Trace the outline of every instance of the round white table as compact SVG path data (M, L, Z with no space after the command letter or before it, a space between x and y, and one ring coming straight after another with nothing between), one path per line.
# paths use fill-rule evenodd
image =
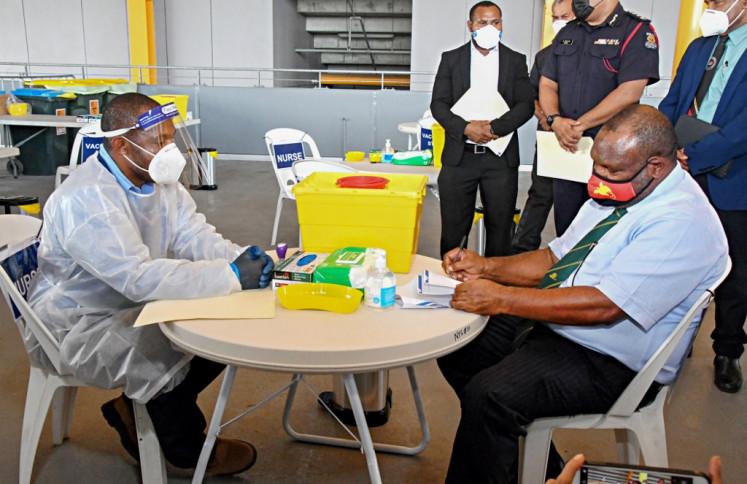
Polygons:
M484 327L488 318L450 309L434 310L405 310L400 308L378 311L362 305L356 313L346 315L317 311L291 311L278 306L275 319L219 320L184 321L160 325L162 332L176 345L187 352L228 365L211 420L207 436L192 482L197 483L202 481L209 456L220 429L288 390L288 394L283 422L286 431L297 440L353 448L362 448L366 458L371 482L382 482L374 450L413 455L423 450L429 437L413 365L451 353L474 339ZM372 442L353 374L407 366L423 433L423 439L417 447L406 447ZM341 373L354 415L360 441L304 434L294 431L288 421L297 385L307 373ZM237 367L244 367L294 373L291 382L239 416L221 425L226 403L231 391ZM440 261L419 255L414 257L411 272L405 275L397 274L398 286L403 286L423 270L440 271Z
M414 135L417 141L417 135L420 129L420 126L418 122L404 122L398 124L398 131L408 135L408 150L416 149L412 140Z

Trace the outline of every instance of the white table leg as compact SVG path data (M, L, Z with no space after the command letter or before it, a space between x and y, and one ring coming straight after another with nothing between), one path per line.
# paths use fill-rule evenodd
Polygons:
M343 376L344 383L352 408L356 423L363 452L365 454L370 480L372 484L381 484L381 478L373 444L358 391L353 374L348 373Z
M235 366L229 365L226 370L219 394L209 426L208 431L192 480L192 484L198 484L203 481L207 465L214 445L220 430L221 422L225 409L235 378L236 370Z

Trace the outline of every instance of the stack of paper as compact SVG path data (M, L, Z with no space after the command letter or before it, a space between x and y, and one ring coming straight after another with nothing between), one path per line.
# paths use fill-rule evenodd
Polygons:
M594 140L590 137L582 137L579 142L575 153L570 153L562 148L554 133L537 131L537 173L541 176L572 181L586 184L592 174L593 162L591 155Z
M490 121L500 118L510 110L506 102L497 90L482 90L477 88L471 87L454 105L451 109L453 113L467 121L476 121L485 120ZM482 145L487 147L497 155L502 156L513 136L513 132L505 136Z
M442 275L427 270L420 274L412 282L398 291L398 299L403 309L434 309L449 308L455 289L461 282Z

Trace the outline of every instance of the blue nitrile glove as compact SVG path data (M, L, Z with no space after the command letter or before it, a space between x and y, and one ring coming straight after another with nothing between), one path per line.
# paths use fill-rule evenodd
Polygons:
M262 288L268 287L272 276L272 271L274 268L274 262L262 249L256 246L250 246L230 264L232 269L241 283L242 290Z

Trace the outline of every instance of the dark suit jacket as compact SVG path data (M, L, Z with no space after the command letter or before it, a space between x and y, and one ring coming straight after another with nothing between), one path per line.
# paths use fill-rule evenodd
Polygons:
M471 55L471 45L468 43L458 48L443 53L434 84L430 108L433 116L446 130L446 139L442 159L444 165L456 166L460 164L464 150L464 145L467 139L463 131L469 122L451 112L452 107L470 87ZM499 80L497 88L511 110L500 118L491 121L491 125L494 133L500 137L515 131L533 116L535 93L529 81L525 56L514 51L500 43L499 48ZM518 135L514 135L503 156L511 167L519 166L519 146Z
M743 55L731 75L717 107L713 122L721 130L685 147L691 174L696 175L708 172L719 167L732 160L728 175L723 179L708 174L710 196L715 206L722 210L747 210L747 55ZM681 116L687 114L692 103L717 39L713 37L695 39L688 48L680 64L675 78L668 94L658 107L674 125Z

